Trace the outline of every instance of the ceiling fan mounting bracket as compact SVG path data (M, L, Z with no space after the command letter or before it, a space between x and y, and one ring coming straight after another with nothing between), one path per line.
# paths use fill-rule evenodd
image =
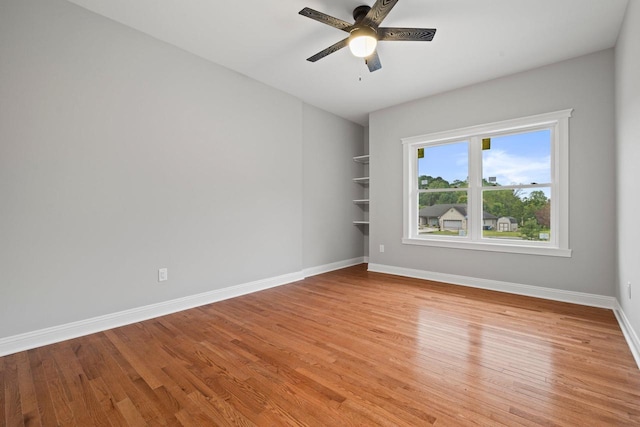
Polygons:
M360 5L362 6L357 6L353 11L353 17L356 23L357 23L363 19L371 9L372 8L366 5Z

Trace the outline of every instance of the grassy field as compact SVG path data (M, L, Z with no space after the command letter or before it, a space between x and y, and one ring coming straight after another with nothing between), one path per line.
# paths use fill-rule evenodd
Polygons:
M516 239L521 239L521 233L517 231L513 231L509 232L505 231L501 232L496 230L483 230L483 237L486 238ZM420 232L420 234L440 235L449 236L460 236L459 231L432 231L430 232ZM545 233L550 234L549 229L540 231Z
M499 238L519 238L521 237L521 233L516 231L507 232L507 231L500 232L495 230L483 230L483 237L488 238L496 237Z

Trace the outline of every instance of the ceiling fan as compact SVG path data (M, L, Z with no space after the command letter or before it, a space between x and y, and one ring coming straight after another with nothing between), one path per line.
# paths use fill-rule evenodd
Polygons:
M437 29L379 27L382 22L399 0L376 0L375 4L371 7L365 5L356 7L353 12L354 24L350 23L309 8L302 9L299 14L346 32L351 34L344 39L308 58L309 62L315 62L339 50L348 45L355 56L365 58L365 62L371 72L381 69L381 63L376 48L378 41L431 41Z

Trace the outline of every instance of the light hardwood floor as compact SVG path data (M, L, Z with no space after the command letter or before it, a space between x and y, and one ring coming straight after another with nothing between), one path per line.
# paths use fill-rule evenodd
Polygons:
M640 425L640 374L611 311L368 272L364 265L316 276L296 283L92 335L0 358L0 424L10 426L238 425L395 426L523 425L528 426L605 426Z

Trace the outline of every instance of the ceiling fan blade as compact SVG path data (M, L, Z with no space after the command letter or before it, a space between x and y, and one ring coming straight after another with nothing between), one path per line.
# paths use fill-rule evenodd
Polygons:
M339 19L315 10L306 7L299 12L300 15L308 17L317 21L341 30L348 32L352 29L353 24Z
M398 0L377 0L363 20L363 23L367 25L376 27L380 25L385 18L396 4Z
M390 41L432 41L436 33L436 29L408 28L378 28L377 32L378 34L379 40Z
M315 62L341 49L346 46L347 46L348 42L348 37L342 40L327 48L306 59L311 62Z
M370 72L373 72L382 68L379 56L378 55L377 51L374 51L374 53L365 59L365 62L368 67Z

